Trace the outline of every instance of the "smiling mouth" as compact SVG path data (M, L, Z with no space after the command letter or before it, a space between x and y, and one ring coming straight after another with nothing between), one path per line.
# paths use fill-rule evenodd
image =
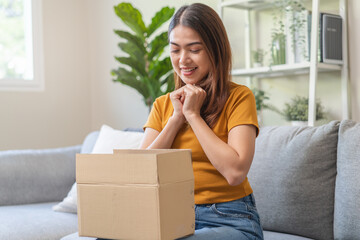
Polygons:
M181 68L181 71L186 72L190 72L195 70L196 69L198 68L196 67L192 68Z

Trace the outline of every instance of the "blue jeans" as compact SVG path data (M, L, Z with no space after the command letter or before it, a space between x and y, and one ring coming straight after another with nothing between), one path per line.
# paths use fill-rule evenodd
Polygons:
M182 240L247 240L263 240L263 233L258 212L257 211L255 201L253 194L252 194L240 199L228 202L211 204L195 205L195 234L184 238L179 238Z

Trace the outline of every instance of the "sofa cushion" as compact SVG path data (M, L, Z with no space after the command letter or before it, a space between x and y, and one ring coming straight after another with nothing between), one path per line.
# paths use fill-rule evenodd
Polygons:
M99 131L96 131L89 133L84 140L81 148L81 152L82 154L91 153L97 140L99 135Z
M290 126L268 127L262 128L256 142L256 148L253 163L249 173L249 180L253 189L262 223L265 230L294 234L310 238L320 239L333 239L334 190L335 188L337 145L339 122L335 121L319 127L294 127Z
M56 212L52 211L51 206L55 204L52 201L51 203L35 204L11 206L0 206L0 239L23 240L57 240L69 234L77 231L77 215L73 214Z
M103 125L100 130L100 132L93 149L91 153L102 153L109 154L113 153L113 149L135 149L139 148L141 142L144 134L143 132L125 131L117 130L110 127L106 125Z
M338 148L337 173L335 193L335 205L334 228L334 235L335 239L359 239L360 233L360 174L360 123L357 123L350 120L345 120L340 123Z
M96 240L99 238L87 237L80 237L78 234L78 232L71 234L64 237L59 240Z
M264 240L312 240L312 239L295 235L292 235L283 233L267 231L264 231Z

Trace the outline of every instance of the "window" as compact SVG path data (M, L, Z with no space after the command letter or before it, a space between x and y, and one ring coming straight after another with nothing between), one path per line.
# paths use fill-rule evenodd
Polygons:
M0 0L0 90L10 91L25 90L44 90L43 75L42 24L41 0Z

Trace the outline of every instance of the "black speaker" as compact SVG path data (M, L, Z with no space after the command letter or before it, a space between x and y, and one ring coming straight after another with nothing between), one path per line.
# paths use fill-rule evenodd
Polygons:
M321 13L320 16L320 61L326 63L339 64L343 64L342 49L342 20L341 16L337 15L329 14L325 13Z

